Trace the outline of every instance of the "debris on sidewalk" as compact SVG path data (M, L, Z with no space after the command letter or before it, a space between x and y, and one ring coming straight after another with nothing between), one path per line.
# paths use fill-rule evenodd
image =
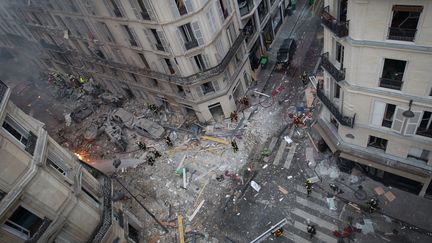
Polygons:
M252 180L250 183L251 187L256 191L259 192L261 188L261 186L254 181Z
M278 188L279 191L286 195L288 194L288 191L286 189L279 185Z
M377 194L377 195L381 195L385 193L385 192L383 188L379 186L380 187L375 187L374 190Z
M384 195L389 202L391 202L397 197L391 192L389 191L384 194Z

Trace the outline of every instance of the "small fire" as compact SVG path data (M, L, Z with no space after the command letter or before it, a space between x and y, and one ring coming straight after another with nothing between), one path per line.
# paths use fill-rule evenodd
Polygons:
M83 157L78 153L73 153L81 160L83 160Z

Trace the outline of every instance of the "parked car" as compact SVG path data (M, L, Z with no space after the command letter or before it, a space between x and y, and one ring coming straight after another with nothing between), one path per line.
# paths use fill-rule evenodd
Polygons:
M295 40L291 38L287 38L286 40L285 38L277 53L277 65L278 69L283 68L287 68L290 64L292 60L296 50L296 44Z
M118 108L118 109L114 111L111 117L114 121L120 123L128 128L132 129L133 128L134 118L135 118L133 114L129 112L122 108Z
M137 119L133 126L136 132L143 136L149 136L154 139L158 139L162 138L165 132L164 128L158 124L150 120L144 118L141 118Z

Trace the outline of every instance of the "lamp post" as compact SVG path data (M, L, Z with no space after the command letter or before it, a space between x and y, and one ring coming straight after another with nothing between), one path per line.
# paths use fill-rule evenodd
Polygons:
M402 115L406 118L412 118L416 115L411 111L411 108L413 100L410 100L409 105L409 109L403 112Z

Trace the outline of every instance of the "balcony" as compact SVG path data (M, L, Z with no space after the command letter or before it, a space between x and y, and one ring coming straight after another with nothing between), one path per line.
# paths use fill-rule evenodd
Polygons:
M386 78L380 78L380 82L379 86L382 87L391 89L400 90L402 90L401 89L403 82L402 80L398 80Z
M416 29L412 29L400 28L389 27L388 39L392 40L409 41L414 41L414 38L417 30Z
M240 12L240 15L243 16L249 14L254 7L254 3L253 0L238 0L238 4Z
M322 54L321 59L321 65L326 71L330 73L333 78L338 82L344 80L345 78L345 68L344 70L340 70L337 68L330 62L329 57L329 52Z
M323 9L321 16L321 20L323 25L327 27L329 29L340 38L348 36L348 30L349 30L348 26L348 22L343 22L339 21L329 13L329 6L328 6Z
M240 48L240 47L244 40L245 36L242 30L241 30L239 35L236 39L231 47L225 56L219 64L213 67L192 75L185 77L170 75L152 70L151 69L141 68L130 65L119 63L109 60L99 58L95 56L83 56L82 53L74 52L79 55L87 61L88 61L111 68L121 69L125 71L135 73L152 79L163 80L174 83L183 85L187 85L199 82L203 80L206 80L218 75L222 74L226 69L229 63Z
M341 125L353 128L355 119L355 114L353 117L343 116L342 114L336 106L331 102L329 98L326 97L322 89L318 88L317 89L317 96L321 101L327 108Z
M196 39L193 39L193 40L186 42L185 41L185 46L186 50L189 50L193 48L198 46L198 43Z

